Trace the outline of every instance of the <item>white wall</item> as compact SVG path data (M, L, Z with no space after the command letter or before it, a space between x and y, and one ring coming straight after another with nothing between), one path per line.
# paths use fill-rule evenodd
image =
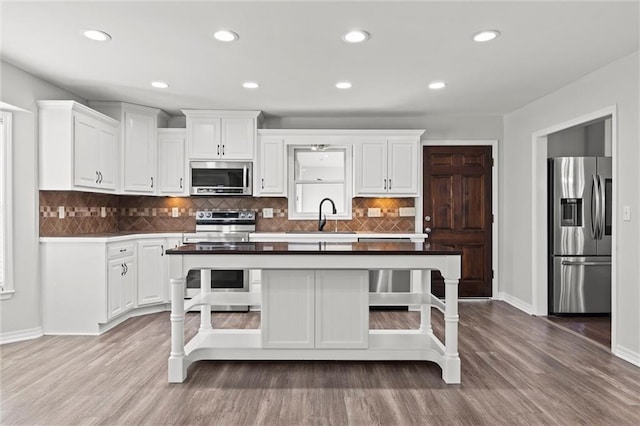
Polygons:
M23 113L17 112L13 114L13 209L14 234L13 239L14 273L14 285L15 293L12 299L0 301L0 335L14 334L19 332L36 333L41 326L41 293L38 274L38 238L39 234L38 195L38 158L37 107L34 101L44 99L71 99L86 102L76 96L2 61L0 65L1 69L0 84L0 98L4 102L24 109L32 113Z
M450 115L446 116L422 116L404 115L400 116L368 117L349 116L333 117L328 116L322 117L266 117L264 124L264 128L319 129L427 129L420 139L427 140L462 140L466 139L483 140L502 140L503 128L503 118L499 116L467 116L463 115L457 116Z
M532 134L605 108L615 104L617 112L617 173L614 177L617 187L617 227L614 231L617 238L617 269L613 272L616 276L618 289L614 303L618 315L616 325L617 344L613 351L626 354L627 359L640 360L640 262L638 262L640 250L640 196L638 188L640 182L639 163L640 159L639 102L639 54L637 52L604 67L557 91L505 116L504 121L504 140L500 173L501 226L500 261L501 291L525 305L533 305L532 216ZM622 205L631 206L632 220L628 222L622 220ZM540 280L546 281L546 276L540 276Z

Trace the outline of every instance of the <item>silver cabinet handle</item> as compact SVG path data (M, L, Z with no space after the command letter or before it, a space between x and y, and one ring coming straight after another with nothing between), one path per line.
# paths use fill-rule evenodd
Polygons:
M161 256L164 256L164 245L161 245Z
M125 248L121 249L120 248L119 252L122 253L127 251L127 249Z
M218 143L217 148L217 154L219 157L220 153L220 146Z
M264 178L262 178L261 181L261 188L264 189Z
M225 153L225 146L223 143L222 148L222 154L224 157Z
M125 273L124 264L121 264L121 276L124 276Z
M387 179L384 179L384 190L388 189L387 188Z
M125 262L124 266L125 268L125 276L128 272L128 266Z
M180 189L183 189L183 178L180 178L179 185Z
M392 181L393 180L389 179L389 188L387 189L391 190L392 188Z
M152 177L150 177L150 183L151 181L150 186L152 189L154 186L154 178Z
M582 262L578 261L563 261L560 263L564 266L607 266L612 264L611 261L605 261L601 262L589 261Z
M103 179L103 176L101 172L99 172L99 176L100 178L99 183L102 183Z

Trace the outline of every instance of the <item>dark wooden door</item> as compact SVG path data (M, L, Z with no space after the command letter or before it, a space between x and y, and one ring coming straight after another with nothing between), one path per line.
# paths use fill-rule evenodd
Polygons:
M431 242L446 245L462 250L462 274L459 287L459 297L492 297L492 165L491 146L434 146L424 148L423 156L424 178L423 211L424 217L423 228L431 228L429 238ZM440 273L433 271L432 276L432 292L439 297L444 297L444 282Z

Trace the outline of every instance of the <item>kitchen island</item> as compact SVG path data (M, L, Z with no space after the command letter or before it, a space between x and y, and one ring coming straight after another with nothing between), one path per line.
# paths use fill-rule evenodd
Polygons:
M180 383L186 379L188 366L195 361L223 359L228 360L420 360L436 362L442 369L443 380L449 384L460 383L460 362L457 339L458 317L457 297L461 266L461 251L426 243L269 243L189 244L166 251L170 258L169 274L172 292L171 311L171 351L168 363L168 382ZM368 269L439 270L444 278L446 287L444 303L431 295L429 274L423 272L421 284L410 293L369 293ZM421 324L418 330L369 330L369 305L419 305L421 312ZM235 305L262 305L261 328L252 330L216 330L212 328L210 305ZM211 269L263 269L262 292L211 292L209 282ZM201 323L197 334L185 346L184 329L185 310L201 306ZM184 300L185 277L191 269L201 269L201 294L189 300ZM430 317L431 305L445 313L445 343L440 342L433 334Z

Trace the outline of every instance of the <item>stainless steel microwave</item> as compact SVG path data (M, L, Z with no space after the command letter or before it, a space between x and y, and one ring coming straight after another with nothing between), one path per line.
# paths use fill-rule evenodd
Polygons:
M252 195L252 162L205 161L194 161L190 163L190 195L219 196Z

